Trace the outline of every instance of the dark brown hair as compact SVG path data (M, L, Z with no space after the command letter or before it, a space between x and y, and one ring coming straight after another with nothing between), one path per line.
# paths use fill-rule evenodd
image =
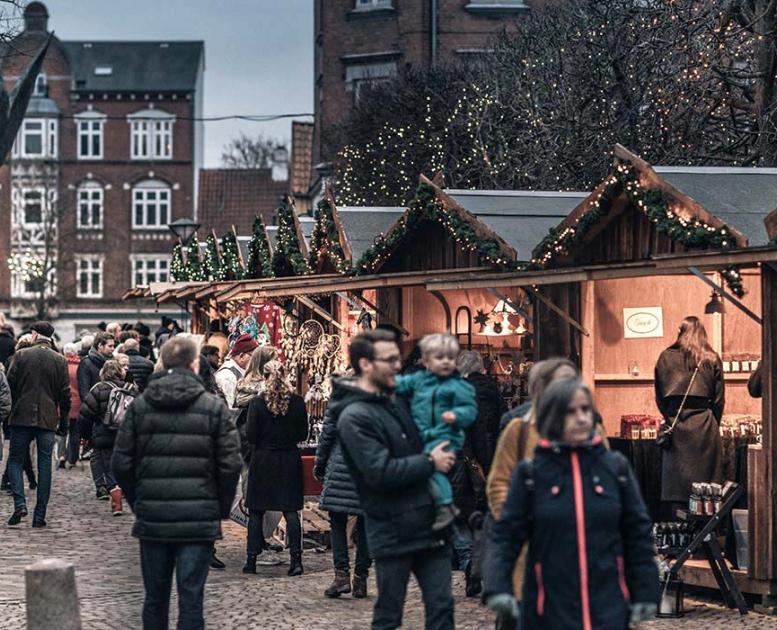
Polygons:
M703 324L697 316L688 316L682 321L675 346L684 352L686 360L691 368L698 368L709 367L717 362L718 356L709 343L707 333Z
M396 343L396 336L390 331L382 329L374 329L361 332L352 339L349 348L349 360L352 368L357 376L361 373L359 365L359 360L364 358L370 361L375 359L374 345L379 342L385 342Z
M550 383L540 398L537 414L537 430L542 437L554 441L560 441L563 436L565 423L571 399L578 390L583 390L591 402L592 412L596 416L593 399L590 389L578 379L562 379Z
M104 345L110 341L116 341L113 335L109 333L105 332L99 332L94 336L93 347L95 349L99 349L100 346Z

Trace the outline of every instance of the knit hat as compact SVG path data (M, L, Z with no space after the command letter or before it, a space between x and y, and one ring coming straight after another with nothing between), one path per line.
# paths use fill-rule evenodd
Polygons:
M250 334L244 333L239 336L235 342L230 352L230 356L236 356L245 353L252 353L259 345L256 341Z
M43 321L38 321L31 326L30 330L35 332L42 336L49 338L53 336L54 332L54 328L49 322Z

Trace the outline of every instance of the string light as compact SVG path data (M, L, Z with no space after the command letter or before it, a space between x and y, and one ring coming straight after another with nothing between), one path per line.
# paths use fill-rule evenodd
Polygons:
M253 222L252 229L252 235L248 245L248 250L247 277L253 279L274 277L271 257L269 243L264 222L260 215L256 215Z

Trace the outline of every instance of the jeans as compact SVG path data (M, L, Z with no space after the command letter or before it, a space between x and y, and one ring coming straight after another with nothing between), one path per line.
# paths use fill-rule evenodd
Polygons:
M263 550L267 548L263 529L264 511L249 511L249 516L247 538L247 554L260 554ZM286 528L289 550L293 553L302 551L302 529L298 511L283 512L286 523Z
M471 561L472 553L473 535L465 519L457 518L453 523L451 530L451 541L458 564L458 568L462 571L466 571Z
M347 535L347 528L348 514L344 513L330 512L330 534L333 557L334 568L343 571L350 571ZM363 516L358 516L356 524L357 537L356 542L356 554L354 566L355 575L366 578L371 562L369 556L365 528L365 521Z
M26 456L24 460L23 468L29 482L31 483L36 482L35 472L34 472L31 455L28 448ZM10 484L10 441L9 444L9 453L4 472L2 476L2 485ZM10 439L10 429L8 434Z
M34 513L35 518L44 520L51 489L52 465L52 457L55 435L53 431L46 430L35 427L13 426L11 433L11 439L9 460L11 488L13 492L15 511L26 509L26 500L22 473L25 457L29 457L30 444L34 440L37 446L38 478L36 505Z
M110 463L113 451L112 449L102 449L94 448L90 461L92 475L96 488L104 487L109 490L115 487L117 483L111 471Z
M454 603L451 590L451 563L449 547L448 547L375 560L378 594L373 613L372 630L390 630L401 626L407 586L411 572L415 575L422 593L425 610L425 630L454 630Z
M204 630L203 604L204 589L209 570L213 547L213 543L165 543L140 540L141 567L145 591L145 598L142 616L144 630L167 630L169 626L169 608L173 571L175 571L179 608L178 630Z

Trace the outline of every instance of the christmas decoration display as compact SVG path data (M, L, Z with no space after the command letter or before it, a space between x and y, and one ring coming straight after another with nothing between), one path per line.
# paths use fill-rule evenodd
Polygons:
M179 242L174 246L173 251L170 270L172 279L177 282L183 282L189 279L186 265L184 261L182 244Z
M644 188L640 183L637 170L631 163L615 159L610 177L606 179L605 184L586 212L579 217L574 224L561 230L553 228L533 252L533 259L526 269L542 269L547 267L557 255L567 253L573 246L581 241L592 227L609 213L615 200L624 192L631 203L638 207L655 226L658 231L689 249L725 249L734 244L726 227L717 228L698 219L689 219L674 211L660 190ZM723 273L728 286L737 296L742 296L744 291L737 271L730 269Z
M248 245L248 258L246 272L246 277L250 279L267 278L274 277L270 249L264 222L260 215L256 215L252 227L252 235Z
M196 234L192 238L187 249L186 260L186 271L189 281L206 281L209 279L206 275L200 257L200 244Z
M285 203L277 209L277 218L278 228L276 245L272 260L272 267L275 277L284 277L310 274L310 268L301 250L295 226L294 208L289 203Z
M270 302L260 303L253 303L246 301L241 304L234 304L230 310L233 314L227 325L230 347L241 334L250 334L260 346L270 345L280 350L282 346L283 331L280 310L276 304Z
M224 279L224 274L219 253L218 246L215 234L212 232L208 234L206 241L205 254L203 264L204 268L204 272L209 279L213 281L220 281Z
M314 214L315 222L310 242L309 266L313 269L317 268L320 261L324 256L328 257L337 272L345 274L350 272L350 266L346 260L340 242L333 215L333 209L329 199L324 198L319 202Z
M473 319L475 323L479 325L479 331L482 332L486 329L485 328L489 321L489 315L485 313L482 309L478 309L476 315Z
M221 242L221 261L222 275L224 280L241 280L245 278L245 270L242 262L236 235L233 227L223 235Z
M470 224L458 214L447 210L437 198L434 188L425 183L421 183L408 210L388 233L377 237L372 247L367 250L355 264L356 276L375 272L397 248L402 241L426 221L435 221L447 228L454 240L465 250L475 252L481 262L506 269L516 269L520 267L503 249L496 239L478 235Z

